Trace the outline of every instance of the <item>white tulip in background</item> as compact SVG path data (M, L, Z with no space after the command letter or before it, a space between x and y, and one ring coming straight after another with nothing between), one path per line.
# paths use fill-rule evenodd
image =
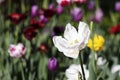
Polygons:
M112 65L111 71L113 74L117 72L119 73L118 75L120 76L120 69L120 65L114 65L113 67Z
M99 68L102 68L104 64L105 66L105 63L108 61L104 58L100 56L98 58L96 54L98 53L95 53L94 57L96 61L97 65L98 67L99 65ZM91 53L89 56L89 59L93 58L92 57Z
M67 80L80 80L80 77L84 77L82 75L82 71L81 66L76 64L72 64L66 71L65 73L67 78ZM89 76L89 72L86 68L86 65L83 65L84 70L85 74L85 76L86 80L88 80Z
M17 57L17 58L21 57L25 54L26 50L26 49L22 43L20 43L17 45L11 44L10 47L8 51L11 57Z
M97 65L101 67L107 62L106 59L105 59L102 57L98 57L97 61Z
M78 58L79 54L79 51L86 47L86 46L88 42L88 40L90 36L90 30L87 24L83 22L79 22L78 31L76 30L74 26L73 26L69 23L67 24L64 32L64 38L61 36L54 36L53 38L53 42L56 48L58 48L58 49L61 53L62 51L64 55L68 57L74 58Z

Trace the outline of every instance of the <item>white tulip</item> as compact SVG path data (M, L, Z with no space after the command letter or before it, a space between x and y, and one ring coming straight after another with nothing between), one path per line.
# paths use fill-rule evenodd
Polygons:
M78 58L79 52L81 49L85 48L86 44L87 45L89 37L90 37L90 30L87 24L83 22L79 22L78 31L74 28L76 27L74 27L69 23L67 24L64 32L64 38L61 36L54 36L53 38L53 42L56 48L58 48L58 49L61 53L62 51L64 55L68 57L74 58L74 59Z
M81 73L82 73L82 69L81 69L80 65L72 64L66 71L65 73L67 78L67 80L82 80L83 78L81 77L83 77ZM84 70L85 74L85 76L86 80L88 80L89 76L89 72L86 68L86 65L83 65Z
M120 75L120 65L114 65L113 67L112 65L111 71L113 74L117 72L118 72L119 77Z
M97 65L101 67L107 62L106 59L105 59L102 57L98 57L97 64Z

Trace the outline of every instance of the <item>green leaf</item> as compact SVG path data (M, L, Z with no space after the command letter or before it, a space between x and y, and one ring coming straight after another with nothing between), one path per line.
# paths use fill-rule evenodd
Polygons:
M103 69L100 73L98 77L97 76L97 80L101 80L99 79L101 78L105 80L106 74L107 76L108 68L108 64L106 64Z
M96 80L96 73L93 68L94 67L92 61L92 59L89 64L89 80Z

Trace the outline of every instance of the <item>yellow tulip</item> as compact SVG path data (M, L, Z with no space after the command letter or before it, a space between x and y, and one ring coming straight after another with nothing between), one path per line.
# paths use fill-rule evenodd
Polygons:
M98 51L103 49L104 44L105 40L103 37L103 36L95 34L93 40L91 39L89 39L88 44L87 46L92 49L94 49L94 51Z

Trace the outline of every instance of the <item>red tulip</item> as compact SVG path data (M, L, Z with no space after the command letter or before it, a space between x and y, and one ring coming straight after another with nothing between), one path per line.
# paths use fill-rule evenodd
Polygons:
M25 14L13 13L11 14L7 17L7 18L11 20L12 23L17 24L21 22L22 20L26 19L27 16Z
M45 23L43 19L42 21L42 19L38 21L39 20L33 19L30 20L30 25L35 27L36 29L43 28L45 26L46 22Z
M40 45L38 49L40 51L44 52L48 52L48 45L43 43L41 44Z
M26 28L23 30L23 33L26 39L31 40L37 35L36 28L34 26L30 26Z
M116 34L120 32L120 25L116 25L110 28L110 33L112 34Z
M43 13L44 11L43 15L47 18L51 18L56 12L56 10L54 9L43 9Z

